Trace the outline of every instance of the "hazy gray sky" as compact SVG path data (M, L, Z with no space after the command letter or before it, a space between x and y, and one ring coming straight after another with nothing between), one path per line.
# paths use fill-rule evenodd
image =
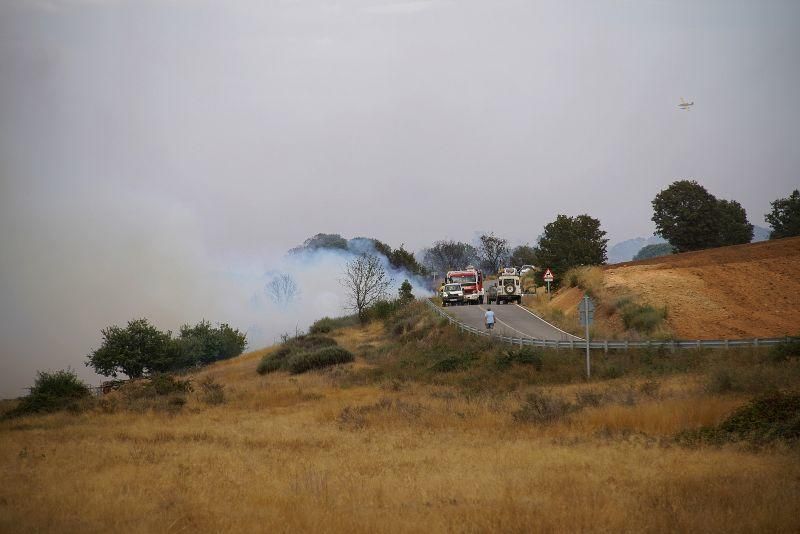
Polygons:
M286 250L318 231L371 236L416 250L439 238L472 239L476 231L491 230L516 242L531 242L558 213L598 216L613 241L652 233L650 200L674 179L694 177L719 197L740 200L753 223L762 225L770 201L800 186L800 103L800 2L675 1L303 0L215 2L180 0L3 0L0 9L0 396L16 395L39 368L82 367L85 353L98 344L100 327L145 315L166 329L201 319L238 321L269 339L280 327L309 319L283 309L277 317L253 304L253 293ZM337 265L327 263L304 293L307 299L335 283ZM305 307L303 313L335 310L339 296L333 288L321 307ZM680 96L697 103L689 113L676 109Z

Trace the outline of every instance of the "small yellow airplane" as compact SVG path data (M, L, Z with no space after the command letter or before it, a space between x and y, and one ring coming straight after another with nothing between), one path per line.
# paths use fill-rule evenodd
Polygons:
M690 110L690 107L694 105L694 102L689 102L687 103L681 96L681 101L678 107L683 110Z

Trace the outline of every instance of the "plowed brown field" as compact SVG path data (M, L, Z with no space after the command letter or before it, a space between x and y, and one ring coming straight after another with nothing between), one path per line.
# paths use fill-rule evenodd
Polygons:
M645 302L658 306L667 306L668 312L667 322L674 335L679 338L689 339L769 337L800 333L800 237L686 253L636 262L611 265L605 268L604 285L611 292L633 291Z

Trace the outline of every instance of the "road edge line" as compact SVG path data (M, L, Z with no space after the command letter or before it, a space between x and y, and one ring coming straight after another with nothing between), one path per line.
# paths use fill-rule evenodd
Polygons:
M522 309L535 317L553 328L569 336L574 337L578 340L585 341L584 339L563 330L549 322L545 320L528 309L520 305L515 303L514 305Z

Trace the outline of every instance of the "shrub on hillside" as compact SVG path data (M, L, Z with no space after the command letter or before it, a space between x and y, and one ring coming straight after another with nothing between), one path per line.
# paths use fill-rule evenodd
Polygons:
M435 362L430 366L430 370L439 373L453 372L468 369L475 358L470 356L449 356Z
M17 407L7 414L10 417L18 416L35 413L47 413L66 409L75 411L79 410L90 397L90 391L78 378L74 371L69 369L51 373L39 371L34 385L31 389L29 395L23 398Z
M120 389L124 403L124 407L132 411L143 412L150 410L174 413L180 410L186 403L186 394L192 392L193 388L190 380L182 380L166 374L160 374L147 379L134 381L124 384Z
M788 393L777 391L756 398L735 411L718 426L683 432L677 436L679 442L689 445L704 443L721 444L727 442L745 441L759 446L777 441L796 442L800 439L800 393Z
M642 333L651 333L666 319L667 313L666 308L656 308L647 304L643 305L630 303L622 309L622 318L626 329L633 330Z
M577 409L575 405L559 397L551 396L540 392L536 392L527 395L526 400L520 409L512 414L514 419L519 422L546 424L551 424L562 420Z
M367 313L368 318L372 320L386 320L393 316L407 301L395 300L379 300L372 305L368 310Z
M585 266L571 268L564 274L564 280L567 287L577 287L587 292L591 297L596 298L601 295L603 288L603 272L599 267Z
M221 384L216 382L211 376L208 376L200 382L200 398L205 404L214 405L218 405L224 403L224 386Z
M262 375L280 370L291 371L290 362L291 358L299 354L312 353L325 348L337 347L337 343L333 338L318 334L308 334L291 339L281 345L273 354L269 354L263 357L257 368L257 372Z
M497 356L495 361L498 368L505 369L509 367L514 363L533 366L537 371L541 371L543 366L543 362L541 350L535 349L532 347L524 347L519 349L510 349L505 351Z
M323 368L338 364L351 362L355 359L350 352L343 348L336 346L330 346L309 352L300 352L293 355L289 358L286 364L289 371L293 374L300 374L310 370Z
M340 328L357 325L359 323L357 315L347 315L349 316L335 317L337 318L324 317L314 322L309 328L309 334L326 334L331 332Z
M771 360L775 362L784 361L794 358L800 358L800 338L793 338L786 342L773 346L770 350L769 356Z

